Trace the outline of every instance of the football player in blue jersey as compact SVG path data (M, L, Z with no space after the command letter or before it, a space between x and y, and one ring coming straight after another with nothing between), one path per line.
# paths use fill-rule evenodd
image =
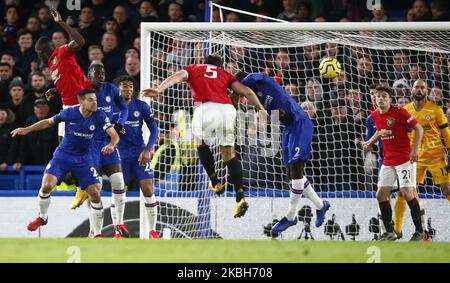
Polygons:
M111 186L112 195L111 202L111 215L115 231L115 238L129 237L129 233L124 223L123 219L125 207L125 186L119 152L118 148L111 155L101 155L101 148L109 142L109 137L100 131L96 131L94 135L93 142L91 148L91 153L94 165L101 177L104 174L108 176ZM105 70L103 64L93 64L89 67L88 74L88 78L92 83L92 87L96 92L98 105L98 109L103 111L111 121L113 117L114 104L120 112L117 122L114 125L115 130L120 134L125 134L124 124L128 116L128 109L124 100L120 95L119 89L113 84L105 81Z
M330 208L330 203L321 199L316 193L308 180L304 175L304 170L305 164L310 158L311 145L314 131L312 122L297 102L272 78L264 73L254 73L246 74L239 72L235 77L250 88L257 94L258 98L268 113L273 117L274 111L278 111L280 121L283 126L282 143L282 157L284 165L287 167L287 173L291 183L291 187L288 214L272 227L272 231L281 232L297 223L296 213L299 200L302 194L313 202L317 210L316 227L320 227L324 221L326 212Z
M103 207L100 195L100 183L97 172L94 166L90 151L91 142L96 131L100 130L104 132L110 137L110 141L102 147L101 154L107 156L114 152L119 141L119 136L111 124L109 119L103 111L97 111L97 101L95 90L91 89L84 89L78 93L79 106L73 106L63 110L57 115L51 118L40 121L26 128L17 128L11 132L12 136L21 135L25 135L31 132L38 131L45 129L61 122L65 122L65 135L61 143L56 150L52 159L46 167L38 197L39 207L39 216L32 222L27 227L29 231L35 231L41 226L46 225L48 221L48 210L50 203L50 195L52 188L70 172L78 181L81 188L87 192L92 208L90 212L90 219L93 230L93 237L101 236L101 232L104 218L103 211Z
M149 238L154 239L160 239L156 231L157 211L157 203L153 188L154 171L150 168L151 152L153 147L158 137L158 128L154 119L154 115L149 105L145 102L133 97L134 87L134 79L130 76L120 76L115 81L128 107L128 117L124 126L126 134L122 136L118 147L121 154L122 167L125 183L129 185L132 179L139 184L145 200L145 207L147 214L147 219L149 230ZM144 121L150 131L150 135L147 143L144 142L142 128Z

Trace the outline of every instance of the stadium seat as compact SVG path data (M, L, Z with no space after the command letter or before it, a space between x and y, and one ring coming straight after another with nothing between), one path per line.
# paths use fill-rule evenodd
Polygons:
M7 171L5 172L0 173L0 190L20 190L19 186L20 180L19 174L16 172Z

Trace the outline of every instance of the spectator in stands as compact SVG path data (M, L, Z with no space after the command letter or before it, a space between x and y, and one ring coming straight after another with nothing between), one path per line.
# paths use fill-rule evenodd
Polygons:
M41 28L39 18L35 16L32 16L28 18L27 22L26 27L31 33L33 38L33 42L36 42L37 40L41 35Z
M141 47L141 45L140 36L136 37L133 41L133 47L134 47L140 51Z
M5 104L7 108L11 109L14 112L16 124L20 127L24 125L26 118L26 113L23 101L24 96L25 92L25 87L21 78L16 76L9 85L9 92L11 100Z
M450 123L450 107L448 107L445 113L446 113L446 115L449 125Z
M406 19L407 22L411 22L414 21L414 11L413 7L409 7L407 10Z
M432 19L435 21L449 21L450 19L449 3L448 0L433 0L431 3L431 7Z
M61 31L55 31L52 35L52 42L55 46L55 48L63 45L67 44L68 39L65 33Z
M26 116L28 117L33 115L35 111L34 110L35 101L38 99L43 98L45 99L45 94L44 96L46 90L47 82L43 73L41 72L36 72L31 75L31 92L26 95L23 100L24 108L25 106ZM61 110L62 106L61 101L57 99L53 99L49 101L50 111L51 114L56 115Z
M103 61L105 67L106 75L106 80L111 81L116 72L122 68L124 64L124 57L122 53L118 47L117 36L112 33L104 33L101 43L104 56Z
M235 74L238 73L239 69L239 67L237 63L235 62L227 62L225 65L225 70L229 73L233 75L237 75ZM201 62L198 64L201 64L202 61L198 61ZM203 54L202 57L204 57ZM199 56L198 58L200 59Z
M311 78L307 80L306 89L306 101L309 101L315 103L317 108L317 103L321 101L322 101L323 89L321 83L316 79Z
M51 160L54 151L58 145L58 140L57 127L51 127L44 130L30 133L22 138L18 160L19 163L27 165L45 165ZM33 104L33 114L27 118L25 126L29 126L41 120L49 118L54 115L50 110L49 102L44 98L37 98Z
M236 13L234 12L230 12L226 15L225 20L225 22L241 22L240 16Z
M196 64L203 64L204 60L204 52L205 52L204 48L204 44L201 42L194 44L193 55L193 59L194 57L193 63Z
M430 101L442 107L443 105L443 93L442 88L438 86L434 86L431 90L428 97Z
M291 83L284 85L284 87L285 91L297 102L300 103L300 95L301 97L300 91L298 85Z
M430 83L431 86L436 85L440 86L442 88L448 87L449 80L447 66L447 58L446 54L435 54L430 56L432 61L431 68L431 72L428 73L428 79Z
M395 97L404 97L402 96L410 97L410 87L407 80L403 78L395 81L392 86L392 90L394 94Z
M39 19L40 23L40 32L42 36L46 36L50 38L54 31L56 31L56 27L54 21L52 21L52 17L51 16L49 7L43 4L38 7L37 11L37 15Z
M3 63L9 63L13 70L13 77L19 76L19 72L16 66L16 60L14 56L14 53L9 51L5 51L1 56L0 62Z
M346 95L345 97L347 106L348 104L349 115L353 116L354 121L359 124L361 125L365 125L365 121L366 115L365 113L367 108L367 106L362 104L365 103L366 99L363 99L363 95L360 91L360 90L356 88L353 88L348 90Z
M384 5L381 3L379 4L377 6L377 4L373 6L372 14L373 16L371 20L371 22L385 22L389 21L389 20L385 13Z
M98 61L102 62L104 57L102 49L97 45L93 45L89 47L88 51L88 55L90 63L89 65L92 64L93 61Z
M135 21L134 26L138 27L141 22L155 22L159 20L158 17L159 19L158 13L151 1L150 1L145 0L140 3L138 17L135 18Z
M410 62L409 55L405 52L401 50L398 50L394 52L393 60L393 64L390 71L389 70L390 79L392 80L396 80L404 78L408 78L410 69Z
M79 32L85 40L85 43L83 47L77 54L77 58L80 65L86 68L88 63L88 48L93 45L99 45L101 40L102 35L102 31L97 23L92 6L86 5L82 9L78 17L78 22Z
M432 19L429 7L428 8L428 3L424 0L415 0L413 4L413 21L429 21Z
M20 166L16 164L17 157L19 146L20 139L11 138L11 131L16 128L15 120L15 116L13 112L8 108L0 107L0 171L6 170L8 165L13 165L14 163L14 168L20 168Z
M152 56L152 63L153 61L152 68L152 74L157 77L160 78L166 78L167 76L167 62L165 59L165 53L161 50L154 50Z
M424 65L419 64L412 64L410 68L409 76L410 80L408 81L413 82L419 79L424 80L428 79L427 78Z
M113 14L113 18L117 21L119 34L120 34L120 38L122 38L125 42L129 42L135 38L136 34L136 29L130 20L127 14L125 7L122 5L117 5L114 9Z
M104 21L103 26L103 31L109 33L113 33L117 35L118 35L119 26L118 25L117 21L113 18L108 18Z
M131 76L134 80L135 88L140 91L140 61L138 57L131 56L126 59L125 68L124 68L120 70L116 73L116 76L127 75Z
M183 8L183 6L177 2L171 2L168 7L168 21L171 22L182 22L186 21L184 17Z
M298 5L297 20L295 21L302 22L308 22L312 21L311 16L311 7L309 2L302 2Z
M19 75L23 81L26 81L31 70L31 63L37 61L37 56L35 51L33 47L33 42L32 35L30 31L26 29L20 29L17 34L18 40L17 39L18 44L18 48L16 52L16 64Z
M140 57L139 50L134 47L130 47L126 49L125 54L125 60L130 57L134 57L139 59Z
M10 101L9 90L9 85L13 79L13 70L10 64L4 62L0 62L0 105L4 105L6 103Z
M16 33L19 28L19 22L18 24L19 17L18 10L17 6L13 5L11 5L6 7L4 19L5 19L4 34L3 36L5 41L9 48L13 49L16 45Z
M283 10L277 17L279 19L287 21L290 21L299 15L297 14L298 8L298 1L296 0L282 0Z

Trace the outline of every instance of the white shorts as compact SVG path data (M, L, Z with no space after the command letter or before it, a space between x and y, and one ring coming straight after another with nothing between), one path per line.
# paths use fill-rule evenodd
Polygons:
M409 161L405 163L397 166L388 166L382 165L380 171L378 182L378 187L391 187L396 188L398 184L400 188L416 188L416 163L410 163Z
M58 124L58 136L60 137L64 137L65 131L65 121L64 123L63 121ZM72 106L68 106L64 105L63 104L62 109L66 109L70 107L72 107ZM73 106L77 106L78 105L73 105Z
M233 105L213 102L206 102L199 105L194 111L192 123L192 130L193 134L196 138L204 141L209 144L215 137L217 140L217 144L224 146L234 146L235 140L236 110Z

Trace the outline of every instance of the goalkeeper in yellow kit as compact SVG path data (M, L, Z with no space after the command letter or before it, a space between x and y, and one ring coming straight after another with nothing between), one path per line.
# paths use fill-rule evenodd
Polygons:
M450 147L450 132L447 119L442 109L437 105L427 99L428 93L427 83L423 80L416 80L412 89L413 102L403 106L419 123L424 128L424 133L421 145L419 151L419 158L417 163L416 178L417 183L423 184L428 170L432 176L434 184L440 185L442 192L450 202L450 185L449 164L447 158L447 152ZM401 234L403 218L406 210L406 199L397 193L396 200L394 221L395 225L394 230L397 234ZM410 139L412 142L414 133L412 131Z

